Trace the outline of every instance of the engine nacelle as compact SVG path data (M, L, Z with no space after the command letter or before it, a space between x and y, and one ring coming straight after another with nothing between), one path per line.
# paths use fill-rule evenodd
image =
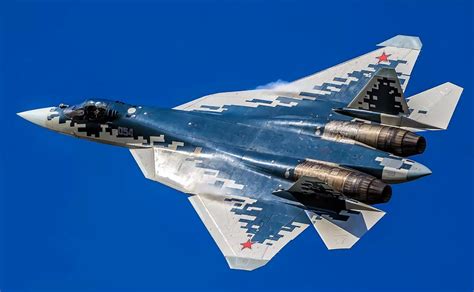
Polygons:
M307 160L295 166L294 173L294 177L296 180L304 176L315 178L331 187L333 189L349 197L364 203L371 204L384 203L390 200L392 192L391 186L376 178L367 174L358 171L342 168L338 166L321 163L316 161Z
M383 126L376 124L368 124L357 122L332 121L325 125L322 135L324 138L333 139L350 139L384 151L389 152L401 156L408 156L423 153L426 147L426 142L425 138L409 131L393 127Z

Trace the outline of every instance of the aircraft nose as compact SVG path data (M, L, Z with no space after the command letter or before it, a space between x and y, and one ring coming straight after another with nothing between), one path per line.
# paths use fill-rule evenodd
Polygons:
M431 174L432 172L429 168L420 163L415 163L408 171L407 175L407 179L408 181L417 179Z
M50 114L52 109L54 109L54 107L46 107L48 108L44 108L26 111L17 113L17 115L35 124L43 127L47 127L46 124L48 120L47 119L48 115Z

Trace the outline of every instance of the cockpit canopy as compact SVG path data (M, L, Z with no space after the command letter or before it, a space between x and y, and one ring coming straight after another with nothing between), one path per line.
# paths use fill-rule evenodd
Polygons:
M78 105L69 106L62 104L59 107L63 109L63 112L65 116L75 121L107 122L115 120L119 116L117 111L111 106L111 102L99 100L88 100Z

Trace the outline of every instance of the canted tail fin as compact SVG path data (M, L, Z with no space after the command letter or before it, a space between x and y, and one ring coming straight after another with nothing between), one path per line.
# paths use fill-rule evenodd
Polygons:
M397 72L392 68L382 68L375 72L369 81L349 104L347 108L361 110L392 115L405 115L409 113L408 108L400 82L397 76Z
M446 130L463 90L464 89L449 82L443 84L420 93L413 96L408 100L408 106L411 112L408 118L422 124L430 126L430 130Z

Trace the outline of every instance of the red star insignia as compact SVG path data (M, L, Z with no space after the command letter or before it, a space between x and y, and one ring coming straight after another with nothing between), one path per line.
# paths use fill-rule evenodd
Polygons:
M248 248L248 249L252 249L252 244L253 246L254 242L251 242L250 239L248 240L246 241L248 242L240 243L240 245L242 245L241 251L242 250Z
M386 55L384 51L381 56L379 56L375 57L379 60L378 63L382 62L386 62L388 61L388 57L392 55L390 54Z

